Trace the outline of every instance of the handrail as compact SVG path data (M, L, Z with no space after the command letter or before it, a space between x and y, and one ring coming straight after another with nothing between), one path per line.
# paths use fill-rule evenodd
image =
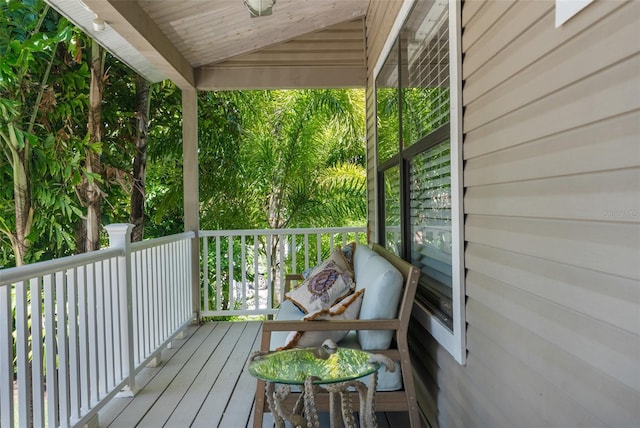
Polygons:
M0 378L0 426L85 426L104 404L125 388L130 395L136 391L135 376L194 318L192 303L192 259L198 255L192 253L192 240L197 234L190 232L134 243L130 242L131 224L106 226L110 239L110 248L0 271Z
M367 242L366 227L316 228L221 230L206 230L198 232L201 242L201 273L202 283L200 288L201 316L258 316L273 315L285 293L284 281L287 274L299 273L316 265L324 258L335 245L347 245L350 241Z
M229 230L204 230L200 231L200 236L226 236L230 235L239 236L251 236L257 234L269 236L278 235L298 235L322 233L324 234L331 233L363 233L367 230L361 226L356 227L345 227L323 228L298 228L276 229L251 229Z
M91 262L106 260L123 254L124 250L116 248L106 248L90 252L74 255L37 263L8 268L0 270L0 286L9 285L21 280L38 277L50 273L66 270L85 265ZM176 242L186 238L193 238L197 235L193 231L131 243L132 250L139 250L146 249L173 242Z
M124 250L116 248L109 248L99 250L42 262L15 267L0 270L0 287L31 278L40 277L46 274L57 272L82 266L93 262L107 260L111 258L123 255Z
M140 241L131 243L132 250L140 250L154 247L169 243L176 242L188 238L195 238L196 236L195 232L190 231L177 234L171 235L163 237Z

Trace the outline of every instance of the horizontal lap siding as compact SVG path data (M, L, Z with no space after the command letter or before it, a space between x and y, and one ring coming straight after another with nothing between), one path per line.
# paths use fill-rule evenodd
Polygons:
M486 2L470 1L463 4L464 158L467 319L468 364L462 367L421 332L414 333L418 358L425 364L420 379L431 379L438 384L428 388L430 400L438 402L438 418L430 420L433 426L636 426L640 417L640 52L640 2L594 2L557 30L554 25L555 1Z
M397 17L405 0L370 0L370 3L366 18L367 54L367 63L369 76L372 76L374 69Z

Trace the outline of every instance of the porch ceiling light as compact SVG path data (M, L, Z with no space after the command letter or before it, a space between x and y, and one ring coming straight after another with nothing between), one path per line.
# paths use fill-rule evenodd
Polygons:
M275 5L276 0L243 0L244 4L249 11L252 18L272 15L272 10L274 3Z
M94 31L99 32L101 32L105 30L105 21L100 18L95 18L92 23Z

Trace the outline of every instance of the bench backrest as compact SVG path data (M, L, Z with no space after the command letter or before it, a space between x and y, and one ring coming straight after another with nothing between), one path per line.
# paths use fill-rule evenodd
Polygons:
M371 248L391 263L402 275L404 279L404 287L403 294L400 300L398 311L398 317L401 325L399 334L406 336L418 282L420 273L419 269L396 255L392 253L382 246L378 244L374 243Z

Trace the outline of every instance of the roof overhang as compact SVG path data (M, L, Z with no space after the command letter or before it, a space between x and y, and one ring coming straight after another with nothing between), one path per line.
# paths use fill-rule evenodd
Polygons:
M271 16L252 18L241 0L47 0L53 7L92 37L113 54L151 82L170 79L182 88L195 88L203 90L348 87L364 87L366 79L366 48L364 19L370 0L277 0ZM106 23L104 31L96 31L92 23L97 17Z

